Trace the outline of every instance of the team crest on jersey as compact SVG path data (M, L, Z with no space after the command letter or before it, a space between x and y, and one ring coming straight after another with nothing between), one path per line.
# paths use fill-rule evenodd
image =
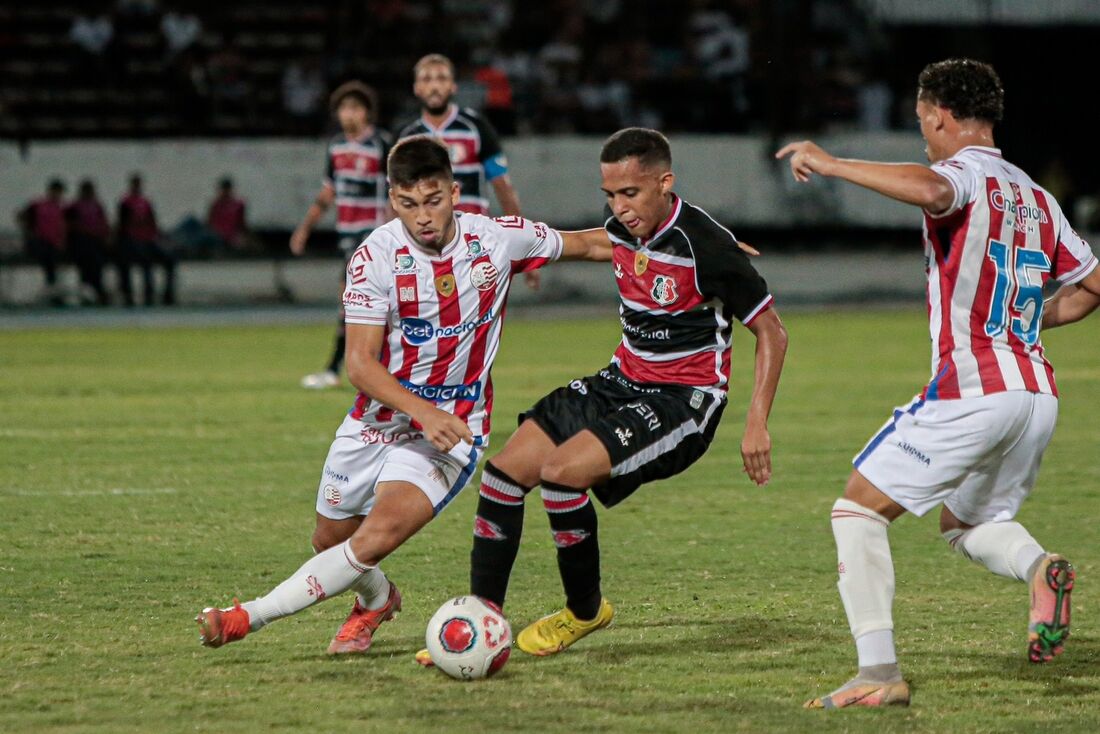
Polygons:
M476 264L472 267L470 276L471 282L476 289L480 291L487 291L492 289L495 285L497 281L499 273L498 269L490 262L484 261Z
M673 277L662 275L658 275L654 280L651 295L654 301L660 305L666 306L677 300L679 294L676 289L676 283Z
M396 253L394 263L394 274L408 274L416 271L416 264L412 255L404 253Z
M436 277L434 282L437 291L442 297L447 298L451 296L455 292L456 284L453 274L447 274Z
M648 267L649 259L645 254L639 251L635 253L634 264L634 273L639 277L645 273Z

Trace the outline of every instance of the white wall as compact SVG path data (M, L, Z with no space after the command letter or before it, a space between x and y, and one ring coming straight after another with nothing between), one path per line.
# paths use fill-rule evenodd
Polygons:
M297 223L317 192L324 166L323 140L235 140L64 141L33 143L23 152L13 143L0 143L0 233L13 235L15 225L9 213L40 192L49 178L61 176L73 191L80 178L95 179L102 198L113 209L132 171L141 171L163 226L170 227L189 212L203 216L218 178L230 174L249 203L249 218L252 226L290 228ZM736 225L774 225L830 223L870 226L918 227L920 217L912 209L848 185L826 182L795 186L785 166L772 161L773 144L763 136L676 136L672 140L678 192L724 222ZM598 158L601 138L552 137L516 139L506 142L512 175L526 214L558 225L599 224L603 202L599 189ZM895 161L923 161L923 145L918 135L908 133L862 134L822 137L820 142L838 155Z

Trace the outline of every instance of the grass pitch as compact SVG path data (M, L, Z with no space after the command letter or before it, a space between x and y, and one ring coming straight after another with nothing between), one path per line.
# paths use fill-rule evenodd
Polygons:
M905 311L788 313L792 347L771 424L776 475L768 488L756 488L741 474L738 447L751 374L752 337L737 334L731 403L710 453L683 476L647 487L601 518L605 594L617 605L615 624L559 656L538 660L517 652L501 674L490 681L463 685L412 663L427 620L441 601L465 591L476 486L465 491L442 516L383 565L405 594L404 613L381 629L369 657L333 660L324 653L351 600L332 600L221 650L200 649L192 617L201 607L265 593L308 557L316 484L329 441L352 398L350 390L317 394L297 389L298 376L316 367L330 343L327 327L0 332L0 731L632 731L1100 731L1100 641L1094 616L1100 483L1095 406L1100 395L1100 329L1094 321L1047 335L1063 396L1060 424L1035 491L1019 517L1045 545L1068 555L1079 568L1072 638L1063 657L1044 667L1025 662L1026 586L996 577L949 552L932 517L901 519L891 531L897 574L896 622L899 654L914 695L911 709L822 713L800 710L803 700L838 685L854 671L854 653L835 586L835 556L828 515L856 452L895 406L906 401L928 377L927 335L919 306ZM504 444L516 413L553 387L605 365L617 339L617 322L610 320L509 323L496 370L496 429L489 454ZM545 513L532 502L507 610L515 630L562 603Z

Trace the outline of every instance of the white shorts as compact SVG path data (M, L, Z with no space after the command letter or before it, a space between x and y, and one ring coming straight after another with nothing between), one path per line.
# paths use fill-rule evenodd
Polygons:
M449 452L440 452L420 433L402 424L379 427L354 419L349 415L343 421L330 448L319 484L316 508L318 513L330 519L338 520L369 514L375 500L375 490L378 483L390 481L409 482L421 489L431 502L437 515L465 486L474 472L483 452L480 439L475 439L475 446L461 441Z
M1013 519L1035 482L1044 451L1053 435L1059 405L1055 396L1021 391L1010 391L972 398L924 401L918 398L894 411L894 415L853 460L854 467L872 484L911 513L922 516L941 502L958 518L969 525Z

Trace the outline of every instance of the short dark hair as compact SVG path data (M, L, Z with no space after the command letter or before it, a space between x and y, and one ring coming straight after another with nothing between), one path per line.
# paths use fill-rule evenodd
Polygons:
M637 158L640 164L646 168L657 167L671 168L672 160L670 145L666 137L658 131L645 128L633 127L620 130L609 137L601 148L600 163L614 163L630 158Z
M53 191L64 191L66 188L65 182L59 178L53 178L48 182L47 189Z
M329 101L331 111L335 113L343 99L350 96L356 99L366 108L368 115L368 121L375 121L379 105L377 92L370 86L358 80L351 80L340 85L331 93Z
M1000 78L990 64L971 59L955 58L930 64L920 73L918 81L918 99L949 109L957 119L975 119L991 123L999 122L1003 119L1004 91Z
M387 161L387 174L391 186L408 188L425 179L440 177L451 181L453 177L449 150L434 137L426 135L418 135L406 138L398 142L390 152Z

